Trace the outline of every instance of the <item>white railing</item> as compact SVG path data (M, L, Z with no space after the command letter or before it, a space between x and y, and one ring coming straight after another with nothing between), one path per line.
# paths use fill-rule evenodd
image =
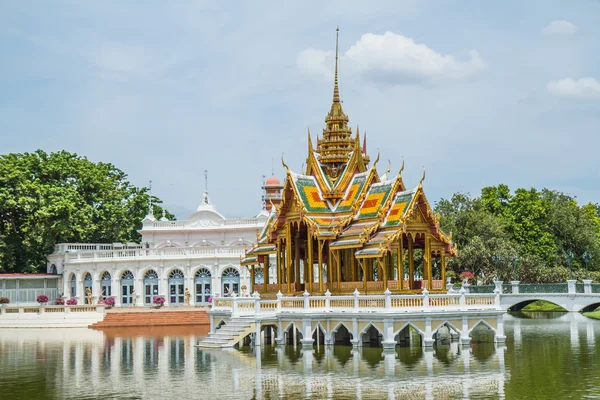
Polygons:
M54 305L21 306L15 305L8 304L0 306L0 319L4 316L8 316L16 314L32 314L55 313L73 313L96 312L102 313L106 310L104 305L73 305L75 306L63 305L56 306Z
M55 253L63 253L67 251L89 251L110 250L114 250L131 249L140 248L143 246L138 243L120 243L116 244L100 243L61 243L55 245Z
M229 312L232 316L253 315L272 315L286 313L356 312L380 312L384 313L415 312L500 310L500 296L499 292L491 294L470 294L463 290L453 293L432 295L425 289L421 295L393 295L388 290L382 295L362 295L356 290L352 295L334 296L328 291L323 296L312 296L306 291L302 297L285 297L281 293L277 293L277 300L260 300L259 294L255 292L251 297L217 297L213 299L212 312Z
M177 221L157 221L147 224L143 229L154 228L186 228L190 229L207 228L234 226L258 226L262 227L265 222L255 218L237 218L235 219L230 219L217 222L212 221L205 227L200 224L200 227L196 224L190 224L190 222L185 220Z
M243 256L245 249L241 246L207 246L203 247L171 247L165 248L133 249L106 250L98 251L80 251L67 253L66 257L69 262L84 262L94 260L119 259L151 259L172 258L205 257L210 258L217 257L236 257Z

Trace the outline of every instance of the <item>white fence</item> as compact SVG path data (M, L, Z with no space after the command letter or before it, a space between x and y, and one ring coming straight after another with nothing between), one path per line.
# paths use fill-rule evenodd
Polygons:
M261 300L257 292L250 297L217 297L213 299L211 311L230 312L233 317L248 315L273 315L283 313L316 313L331 312L388 313L411 312L490 310L501 310L499 293L489 294L468 294L463 290L457 293L439 294L430 295L426 289L421 295L393 295L388 291L382 295L362 295L356 290L353 295L339 296L334 296L327 292L322 296L312 296L306 291L302 297L285 297L278 292L277 300Z
M9 328L30 327L35 328L50 327L54 328L67 327L87 327L95 323L103 320L105 315L105 305L60 306L16 306L8 304L9 305L0 305L0 328Z

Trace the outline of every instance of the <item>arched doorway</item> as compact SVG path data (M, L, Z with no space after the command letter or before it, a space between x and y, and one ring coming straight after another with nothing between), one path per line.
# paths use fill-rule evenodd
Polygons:
M106 271L102 274L101 279L101 296L106 297L111 297L112 295L112 289L111 274L107 271Z
M125 271L121 276L121 304L124 306L131 305L133 304L134 280L134 274L130 271Z
M196 273L194 278L195 288L195 304L204 304L208 303L211 296L211 272L205 268L200 268Z
M230 296L234 293L239 296L239 289L240 277L239 273L235 268L229 267L224 270L222 274L222 288L224 296Z
M158 295L158 276L155 270L150 270L145 273L144 278L144 305L152 305L154 297Z
M75 274L71 274L70 283L70 296L71 298L75 298L77 296L76 283L76 278Z
M183 305L184 301L184 275L182 271L178 269L176 269L170 272L168 279L169 289L169 305Z
M84 304L88 304L88 296L87 298L88 288L91 293L92 293L92 277L90 273L86 273L84 276L84 282L83 280L84 290Z

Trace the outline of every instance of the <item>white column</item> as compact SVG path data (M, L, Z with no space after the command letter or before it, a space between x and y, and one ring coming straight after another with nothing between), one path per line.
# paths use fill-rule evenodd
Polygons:
M497 318L497 326L495 336L495 342L498 343L504 343L506 339L503 322L503 315L498 315Z
M396 343L394 339L394 334L393 319L384 319L384 326L383 339L382 344L384 349L395 349ZM387 303L387 297L386 300Z
M132 300L132 301L135 306L143 306L144 304L144 296L145 292L144 291L145 289L143 283L143 277L141 276L136 276L134 280L134 289L136 297ZM136 272L136 275L140 273L140 272L139 268Z
M592 280L586 279L584 281L583 279L584 289L584 293L587 294L591 294L592 292L591 283L592 285Z
M432 336L432 322L430 317L427 317L425 321L425 329L423 341L423 346L427 348L428 347L432 347L434 343L434 340ZM424 291L426 290L425 288Z
M576 280L567 280L568 288L568 293L571 294L575 294L576 292Z
M520 281L511 281L512 289L512 293L515 294L519 294L519 285Z
M302 331L303 339L301 339L302 346L306 348L312 348L314 340L312 337L311 320L306 318L302 320ZM306 302L308 298L309 297L305 297Z
M82 280L83 273L81 273L77 275L76 281L77 285L76 289L77 293L77 298L78 304L83 305L85 302L85 290L83 284L83 278Z
M464 316L462 318L462 326L460 338L460 341L463 346L467 346L470 345L471 338L470 338L468 322L468 317Z
M115 306L119 307L120 305L121 307L121 292L120 281L119 277L114 274L114 272L111 276L112 284L112 295L115 299Z
M100 272L96 271L92 273L92 303L97 304L101 293L100 284L100 278L99 273Z

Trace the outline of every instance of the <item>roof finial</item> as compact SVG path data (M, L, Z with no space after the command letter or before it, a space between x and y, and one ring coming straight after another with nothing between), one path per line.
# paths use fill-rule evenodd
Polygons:
M205 178L205 189L203 195L203 200L202 204L207 205L211 204L208 195L208 188L207 184L208 178L208 172L205 168L204 174Z
M150 180L149 183L149 212L148 210L149 215L153 215L153 211L152 194L152 180Z
M274 158L272 155L272 165L271 172L271 176L274 176Z
M334 85L333 102L335 103L339 103L340 101L338 82L338 68L339 38L339 27L336 27L336 45L335 64L334 81Z

